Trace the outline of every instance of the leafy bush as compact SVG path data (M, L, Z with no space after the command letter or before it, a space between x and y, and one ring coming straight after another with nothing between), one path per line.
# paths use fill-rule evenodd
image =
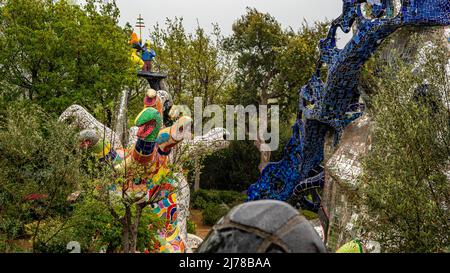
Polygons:
M191 234L196 234L196 227L197 227L195 223L189 219L187 221L187 232Z
M121 251L122 245L122 227L113 217L104 203L92 198L87 198L75 205L73 216L66 218L62 218L48 219L42 223L41 232L34 247L34 251L44 253L68 253L67 244L72 241L80 243L81 248L81 252L86 253L98 252L102 251L109 252L117 252ZM156 236L156 230L163 226L162 220L152 213L150 209L145 208L138 229L138 237L137 250L142 252L146 249L151 248L150 244ZM118 212L122 209L116 208Z
M217 189L223 190L244 191L253 183L258 179L259 175L258 164L259 166L259 153L252 141L231 141L229 148L216 152L206 157L203 163L204 167L201 172L201 183L200 188ZM192 175L189 177L193 178L196 176Z
M361 178L363 189L362 202L364 206L364 217L359 217L360 225L364 230L367 238L379 242L383 251L388 252L444 252L450 244L450 184L447 176L450 150L450 118L448 106L450 99L450 80L446 70L448 53L438 50L434 50L420 60L426 62L420 66L422 71L412 74L412 67L401 62L397 66L385 68L386 70L379 79L379 86L377 93L371 99L373 122L373 147L363 163L363 174Z
M221 218L227 214L230 209L227 205L223 204L219 204L211 203L206 206L202 213L203 219L203 224L212 226L217 223L220 219Z
M10 104L6 109L2 109L0 115L0 181L0 234L4 233L9 240L14 240L24 235L24 226L29 223L68 214L67 196L76 190L77 186L85 179L85 175L80 169L81 162L77 142L76 134L72 129L49 116L36 105L19 102ZM38 236L40 226L37 225L32 237Z
M205 190L201 189L191 194L191 204L192 208L197 209L201 209L203 218L203 224L208 225L213 225L233 207L239 204L244 202L246 199L246 195L238 192L231 191Z
M233 207L238 204L244 202L246 198L246 195L238 192L232 191L207 190L206 190L201 189L191 194L191 206L195 209L206 209L209 205L214 204L220 205L221 204L225 204L229 206L229 207Z

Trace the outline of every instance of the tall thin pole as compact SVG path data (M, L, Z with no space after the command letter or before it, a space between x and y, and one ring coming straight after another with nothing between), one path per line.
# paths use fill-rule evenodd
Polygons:
M137 22L135 27L139 28L139 33L140 41L142 41L142 29L145 28L144 20L141 15L140 13L138 19L137 17Z

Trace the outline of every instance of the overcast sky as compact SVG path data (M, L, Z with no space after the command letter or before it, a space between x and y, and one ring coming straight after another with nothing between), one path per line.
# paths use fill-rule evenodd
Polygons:
M115 0L121 12L121 17L120 24L123 25L128 21L134 26L137 17L141 13L148 28L152 28L157 22L163 24L166 18L172 18L176 16L184 18L185 27L189 33L197 26L197 19L201 26L210 31L212 23L218 23L222 30L223 34L227 35L231 33L231 28L234 21L245 13L246 7L254 7L263 12L268 12L278 20L284 28L291 27L298 29L305 18L310 24L317 20L334 19L341 13L342 7L342 0Z

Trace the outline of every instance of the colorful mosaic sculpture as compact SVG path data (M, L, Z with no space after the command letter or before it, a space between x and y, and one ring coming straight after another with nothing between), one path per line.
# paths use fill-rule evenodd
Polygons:
M403 0L395 17L393 0L370 1L366 0L343 0L343 14L332 22L328 36L319 42L320 56L315 73L310 80L299 92L299 108L297 120L293 127L293 134L284 151L283 159L279 162L269 164L263 171L258 181L248 189L248 200L269 199L288 201L301 208L319 212L321 208L320 190L324 185L324 169L321 165L324 159L324 144L326 134L330 132L334 134L334 144L338 143L342 132L347 125L361 116L364 108L359 102L360 96L358 89L358 83L363 65L375 51L382 41L398 29L405 26L443 26L450 25L450 0ZM336 34L338 27L348 34L354 26L355 30L353 37L342 50L336 47ZM362 11L362 4L370 4L372 18L366 18ZM322 68L327 68L327 75L321 75ZM325 83L321 78L326 78Z
M153 200L163 199L156 203L152 203L153 213L157 215L160 218L166 220L163 228L159 230L158 245L158 252L163 253L182 253L186 252L186 247L185 242L186 238L182 238L180 227L178 224L178 214L177 197L175 180L171 178L165 177L169 172L167 168L162 168L156 176L152 179L150 183L147 183L148 191L148 199Z
M138 38L137 34L133 32L131 38L129 42L132 46L132 49L130 59L132 61L133 65L138 67L146 72L150 72L152 68L152 61L156 56L156 52L150 48L150 42L146 40L145 44L142 44L142 41Z
M165 220L164 228L159 231L158 246L158 252L181 253L186 251L184 239L180 235L180 230L177 217L177 203L176 180L168 176L170 172L168 168L168 156L173 148L185 138L186 132L189 133L192 120L188 117L182 117L174 123L171 127L162 129L163 110L161 100L153 89L149 89L144 99L144 109L136 116L135 124L137 128L136 135L137 139L133 145L127 149L113 148L108 140L99 137L102 133L91 129L84 130L80 133L81 145L91 149L101 162L111 162L116 170L129 170L124 174L129 184L129 190L136 192L147 192L147 197L151 204L154 214ZM134 177L133 172L133 163L144 167L145 171L144 177ZM111 190L117 191L118 187L111 185Z
M129 143L124 149L120 143L119 133L114 131L100 123L85 109L78 105L70 106L60 117L60 121L68 122L80 129L80 142L82 146L88 148L96 155L100 162L110 162L116 170L125 170L126 166L132 166L133 162L146 166L146 178L127 177L131 182L130 190L137 191L146 191L148 200L153 201L151 205L154 213L160 217L166 220L164 228L159 231L158 246L158 251L171 253L189 251L190 245L185 244L189 237L187 230L187 220L189 213L189 203L190 195L189 186L186 179L182 174L176 173L170 178L168 166L172 150L175 146L180 145L180 150L187 152L192 159L209 151L213 151L225 148L229 143L223 139L230 133L222 128L215 128L203 136L197 136L191 140L183 141L190 133L190 128L192 121L189 117L181 117L174 122L167 122L169 111L173 104L170 94L163 90L155 91L149 88L144 99L144 108L135 120L135 126L129 130ZM119 189L112 184L111 190L116 191ZM169 127L164 127L163 123L172 125ZM194 246L198 246L198 241Z

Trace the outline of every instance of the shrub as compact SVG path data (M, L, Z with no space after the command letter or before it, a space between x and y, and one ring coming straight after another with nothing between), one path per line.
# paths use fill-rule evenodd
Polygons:
M68 253L67 244L72 241L80 243L82 253L94 253L102 251L111 252L118 252L122 251L122 227L113 217L104 203L93 198L87 198L74 205L74 212L70 217L64 218L57 217L41 222L41 231L37 239L34 251L42 253ZM150 248L150 244L155 238L157 229L162 227L163 221L159 218L148 208L145 208L138 228L137 245L137 250L142 252L146 249ZM116 207L117 211L122 212L120 207ZM34 222L31 227L35 224Z
M203 163L204 167L201 172L201 183L200 188L211 188L225 190L242 191L248 189L248 187L258 179L259 175L258 164L259 166L259 152L252 141L231 141L229 148L216 152L206 157Z
M217 204L211 203L213 204L208 204L202 213L203 219L203 224L212 226L217 223L220 219L221 218L227 214L230 208L227 205L223 204Z
M238 192L232 191L207 190L206 190L201 189L191 194L191 204L194 209L205 209L208 205L213 204L225 204L229 206L229 207L233 207L238 204L244 202L246 199L246 195Z
M450 184L447 176L450 150L450 118L448 106L443 103L450 101L450 82L446 69L447 62L438 62L449 59L438 50L434 50L431 55L422 59L427 61L421 68L423 72L412 74L410 66L401 63L400 67L386 68L386 73L381 77L378 93L372 97L372 113L374 124L372 149L364 161L362 180L364 186L362 200L364 207L365 217L359 220L368 238L380 242L383 252L443 252L450 244L450 198Z
M0 177L0 234L5 234L7 239L12 241L23 235L25 225L35 221L40 221L67 213L67 196L74 191L85 178L84 174L80 169L81 161L78 149L76 133L66 125L59 123L35 105L19 102L10 104L7 108L0 111ZM38 236L40 226L37 225L32 237Z
M195 223L189 219L187 221L187 232L191 234L196 234L196 227L197 227Z

